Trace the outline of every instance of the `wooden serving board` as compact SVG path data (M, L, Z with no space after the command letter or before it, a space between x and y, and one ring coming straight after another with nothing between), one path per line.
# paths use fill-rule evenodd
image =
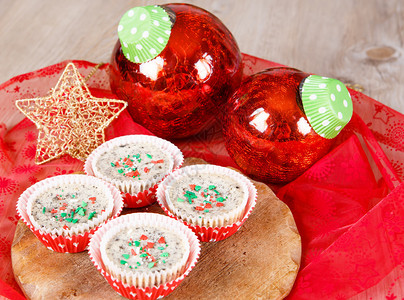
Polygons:
M275 196L269 187L262 183L253 181L259 193L256 207L238 232L223 241L211 243L201 243L201 256L196 266L185 280L165 299L281 299L290 293L300 265L301 253L301 240L291 213L287 206ZM93 265L87 252L72 254L57 253L47 249L31 232L23 222L19 221L12 245L12 262L15 278L28 299L124 299L113 290ZM143 209L124 210L126 214L143 211L164 213L157 203ZM191 158L186 160L185 165L204 163L198 159Z

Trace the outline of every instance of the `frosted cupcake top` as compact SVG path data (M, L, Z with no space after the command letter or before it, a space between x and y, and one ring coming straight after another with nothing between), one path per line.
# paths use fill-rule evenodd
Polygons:
M35 227L39 227L48 231L61 228L68 230L93 221L105 213L105 217L111 214L113 207L113 200L112 195L105 187L94 184L75 183L67 182L65 183L59 183L50 185L32 196L28 210L30 218Z
M246 188L243 184L226 174L218 173L213 173L199 172L192 175L186 174L174 180L167 188L166 195L175 211L178 216L184 216L213 217L231 213L236 210L238 210L240 206L244 206L248 197L248 193Z
M93 163L93 169L96 176L121 181L131 180L136 181L159 181L173 169L173 158L155 145L145 142L137 142L135 143L126 143L113 146L104 150Z
M145 273L166 271L177 267L178 264L185 264L189 254L189 244L183 236L164 228L147 226L137 226L133 227L128 227L112 235L105 244L105 249L100 253L105 253L107 260L106 264L108 268L108 260L122 271L130 272L134 273L139 272L145 272Z

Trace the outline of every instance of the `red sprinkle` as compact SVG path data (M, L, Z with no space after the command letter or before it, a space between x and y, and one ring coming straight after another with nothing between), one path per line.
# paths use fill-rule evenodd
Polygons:
M132 177L136 176L135 177L141 174L139 172L137 169L136 171L132 171L125 174L127 177Z
M140 238L140 240L146 240L149 238L145 235L142 235Z
M152 262L155 262L156 260L154 256L151 256Z
M164 163L164 161L165 160L161 159L156 161L152 160L151 163L155 164L160 163Z
M132 247L131 250L131 254L135 256L136 256L136 253L134 249Z
M63 206L58 209L60 210L65 210L67 208Z
M116 167L120 167L119 161L118 160L115 164Z
M224 204L220 202L217 202L216 205L218 207L224 206Z
M146 167L144 169L145 174L146 173L147 173L151 170Z
M189 185L191 189L191 190L195 190L196 185L195 184L191 184Z
M101 209L101 213L105 212L104 208L102 211Z
M200 206L196 206L195 209L199 211L203 211L204 209L204 208Z
M154 243L152 242L148 242L147 245L147 247L151 249L152 248L154 247Z
M95 203L96 197L90 197L89 199L92 203L93 205Z
M68 206L68 204L66 203L61 204L64 206Z
M66 224L65 226L64 224L63 229L68 230L69 228Z
M56 209L52 209L51 213L57 213L58 211Z
M205 209L210 208L212 208L212 205L210 203L206 203L205 205Z
M164 237L163 236L159 238L158 243L165 244L166 242Z

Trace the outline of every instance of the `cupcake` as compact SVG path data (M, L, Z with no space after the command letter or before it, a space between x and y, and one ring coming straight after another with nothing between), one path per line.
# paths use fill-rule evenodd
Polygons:
M160 185L157 191L158 202L168 215L183 222L188 226L193 229L202 241L216 241L224 239L237 231L254 208L257 194L256 189L249 179L235 171L224 167L209 165L193 165L178 170L167 177Z
M68 252L72 253L84 251L88 244L90 235L101 225L109 219L113 218L119 215L123 207L123 202L119 190L113 186L99 179L90 176L78 175L62 175L49 178L41 181L33 185L25 191L19 198L17 204L17 210L18 214L45 246L57 252Z
M195 265L200 253L200 246L197 238L193 232L181 223L163 215L151 213L134 213L117 218L99 229L92 237L89 248L89 255L94 264L114 289L123 296L132 299L154 299L167 295L179 284Z
M173 144L165 140L153 136L141 135L129 135L116 138L102 144L90 154L85 164L85 170L86 174L95 176L109 182L117 187L124 194L125 207L142 207L154 203L156 199L155 196L157 185L162 179L174 170L180 167L183 162L183 156L180 150Z

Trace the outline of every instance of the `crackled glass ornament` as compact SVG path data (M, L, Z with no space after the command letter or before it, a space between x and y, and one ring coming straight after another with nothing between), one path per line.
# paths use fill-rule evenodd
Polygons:
M348 90L339 80L309 74L292 68L272 68L253 75L245 79L230 99L225 113L226 117L223 125L226 147L230 155L243 171L256 179L273 183L285 183L295 179L329 151L333 143L333 139L349 121L352 115L352 103Z
M218 18L203 9L187 4L167 4L158 6L135 7L124 14L118 27L119 38L112 55L110 77L111 89L119 98L128 101L128 110L135 121L141 124L158 136L168 138L179 138L191 136L207 128L221 114L223 106L228 98L240 83L242 74L242 64L240 51L234 37Z

